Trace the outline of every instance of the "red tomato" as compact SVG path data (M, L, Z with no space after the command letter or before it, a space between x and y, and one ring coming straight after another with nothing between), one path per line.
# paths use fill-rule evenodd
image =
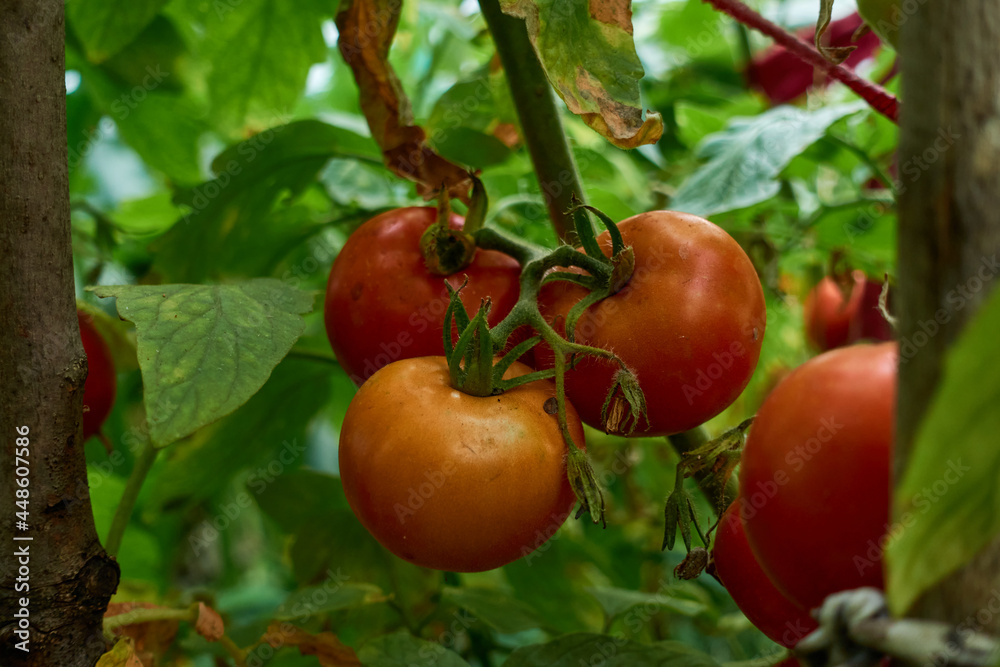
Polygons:
M689 214L667 211L654 211L632 217L618 224L625 243L635 250L635 270L629 283L619 292L590 307L579 319L576 329L576 342L612 350L635 372L648 403L649 430L639 435L665 435L691 429L721 412L739 396L755 370L765 330L766 312L762 287L751 261L732 237L711 222ZM602 410L617 365L587 356L566 374L566 392L586 424L603 429ZM543 314L561 332L567 311L587 293L583 287L561 280L544 286L539 299ZM553 366L552 349L538 347L535 357L540 368ZM597 238L606 255L612 250L607 231Z
M762 91L773 105L781 104L792 101L805 94L817 81L815 68L780 46L773 46L755 57L747 69L746 75L750 85ZM828 45L841 47L854 45L858 48L850 54L844 64L851 68L873 56L879 44L879 38L873 33L866 34L854 42L852 38L864 20L856 13L831 23L824 40ZM808 43L814 43L815 28L798 31L798 36ZM824 77L822 81L824 85L831 80Z
M401 558L421 566L450 571L470 572L492 569L521 558L543 544L562 524L577 502L568 481L565 461L567 451L555 415L547 414L543 405L556 394L552 381L536 381L492 397L474 397L451 388L446 360L441 356L402 360L384 367L362 385L349 407L341 431L339 455L340 472L346 497L357 518L382 545ZM566 404L572 438L580 447L584 444L583 428L572 405ZM516 361L506 376L515 377L532 371L529 367Z
M725 512L716 531L713 549L713 560L717 577L726 588L739 608L754 625L772 640L788 648L792 648L804 637L817 628L817 624L804 609L792 602L780 592L762 569L750 547L740 514L740 504L737 500Z
M116 392L116 375L107 344L93 325L91 316L82 311L78 311L78 319L82 343L87 357L88 373L84 387L83 436L85 440L98 433L111 410Z
M890 467L893 440L898 348L894 342L875 345L861 344L823 353L797 368L774 389L764 402L748 435L740 467L741 508L747 535L760 564L781 591L807 610L817 607L832 593L864 586L883 587L882 542L889 521Z
M851 275L851 283L846 293L832 277L825 277L810 292L804 305L804 315L808 340L817 348L823 351L865 340L887 341L893 339L892 327L878 309L878 303L882 288L881 284L867 279L863 272L855 270Z
M437 209L426 207L409 207L386 212L366 222L352 234L335 260L329 277L325 305L326 330L337 360L358 386L380 368L399 359L443 354L443 320L449 300L443 277L431 274L425 266L419 246L420 235L437 219ZM520 265L506 254L490 250L477 250L472 264L446 280L457 289L468 276L468 284L460 296L471 316L479 308L482 298L492 298L492 309L488 320L491 326L503 319L515 305L519 292ZM464 220L455 214L451 223L454 228L460 228Z

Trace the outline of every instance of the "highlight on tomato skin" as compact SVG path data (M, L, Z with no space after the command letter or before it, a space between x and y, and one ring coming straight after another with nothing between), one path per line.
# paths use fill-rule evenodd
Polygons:
M83 409L83 437L85 441L98 433L111 411L116 393L117 379L109 348L101 335L94 326L92 316L78 309L78 320L82 343L87 357L88 373L84 386Z
M567 447L555 416L545 411L545 403L555 396L555 384L546 379L521 385L496 396L477 397L452 389L445 357L424 357L397 361L380 369L363 384L350 404L341 429L339 463L344 492L353 513L378 542L400 558L424 567L455 572L477 572L496 568L532 554L555 533L571 513L577 501L566 474ZM566 401L567 422L575 444L584 447L584 430L573 406ZM517 377L533 370L516 361L504 377Z
M385 212L367 221L352 233L334 261L328 280L324 309L326 332L337 360L356 385L360 385L377 370L396 360L443 354L443 319L449 300L445 280L456 289L468 280L460 296L467 310L474 314L483 299L490 298L492 305L488 321L492 327L505 317L517 302L521 267L515 259L497 251L477 249L472 264L448 278L428 272L419 244L422 233L437 220L437 209L430 207L406 207ZM465 220L453 213L451 220L452 228L460 228Z
M889 517L891 464L894 435L898 353L897 343L856 344L820 354L792 371L765 399L749 432L742 456L739 477L742 500L742 515L748 540L764 571L788 598L805 608L816 608L832 593L863 587L884 588L883 553Z
M672 211L650 211L617 223L625 243L635 250L635 272L622 290L589 307L580 317L575 330L576 342L614 351L636 375L648 405L648 430L643 422L634 434L638 436L668 435L694 428L720 413L738 398L756 369L766 328L766 310L763 290L754 265L737 242L719 226L698 216ZM590 357L579 359L565 377L566 392L587 425L603 430L602 410L617 368L613 362ZM582 286L560 280L544 285L538 298L542 314L562 334L569 309L589 293ZM537 367L551 368L555 361L548 345L534 348ZM605 254L611 253L610 235L606 231L597 238Z
M752 624L772 640L787 648L792 648L809 633L816 629L817 624L805 609L788 599L774 584L760 565L748 542L740 513L741 501L737 500L727 508L716 529L712 557L716 575L740 609Z

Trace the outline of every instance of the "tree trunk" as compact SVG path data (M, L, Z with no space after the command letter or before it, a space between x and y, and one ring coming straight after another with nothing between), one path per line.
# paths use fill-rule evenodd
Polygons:
M994 286L1000 243L1000 48L1000 2L976 0L904 0L903 7L910 14L901 27L901 57L904 98L899 156L901 188L899 250L899 277L901 360L895 472L897 480L904 469L921 419L926 412L940 378L945 354ZM995 590L1000 576L1000 541L994 541L967 566L926 593L911 612L915 616L964 624L971 615L974 629L996 634L1000 628L1000 615L991 614L988 623L974 620Z
M0 435L0 544L0 665L92 666L105 649L101 631L102 616L120 578L117 563L105 553L96 535L87 485L81 428L82 391L87 369L76 317L69 212L64 65L64 10L62 0L0 0Z

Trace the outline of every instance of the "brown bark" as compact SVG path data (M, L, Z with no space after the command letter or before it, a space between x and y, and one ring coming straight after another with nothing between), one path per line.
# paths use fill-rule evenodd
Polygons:
M901 187L900 206L899 271L901 359L895 477L904 470L921 418L926 412L940 378L944 356L996 283L995 262L1000 254L1000 48L1000 2L976 0L906 0L901 4L912 12L901 25L901 66L904 97L899 156ZM1000 541L993 541L973 562L925 594L912 611L912 615L962 624L984 607L1000 581ZM992 634L1000 631L1000 615L990 613L988 622L971 626Z
M88 492L81 429L82 389L87 370L75 310L69 210L64 75L64 21L62 0L0 0L0 444L0 646L0 665L93 666L105 648L101 632L101 617L118 581L118 564L105 553L96 535ZM16 467L28 467L27 530L17 528ZM28 653L16 647L24 638L16 634L21 598L28 598ZM27 466L16 460L17 428L28 428ZM31 570L27 577L18 572L23 565ZM28 556L14 555L27 546ZM31 541L14 541L14 537L31 537Z

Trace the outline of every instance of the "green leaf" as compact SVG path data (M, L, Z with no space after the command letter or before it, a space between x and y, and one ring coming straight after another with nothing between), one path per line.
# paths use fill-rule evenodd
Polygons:
M66 11L75 33L84 46L88 59L95 63L101 62L120 50L133 40L154 18L170 0L70 0L66 5Z
M653 644L641 644L623 637L584 633L578 633L560 637L548 643L520 648L513 653L505 664L505 667L578 667L582 665L599 664L604 667L718 667L718 663L707 655L678 642L661 642Z
M315 415L327 404L332 392L330 367L309 360L286 358L275 368L267 382L247 403L216 424L199 432L189 441L181 443L171 451L172 458L154 482L151 503L164 508L191 507L219 494L239 471L245 471L240 483L248 489L224 500L228 504L235 502L237 507L246 507L254 503L251 494L261 499L272 486L282 484L286 475L294 475L293 469L301 465L305 456L307 427ZM313 498L304 506L310 508L323 507Z
M223 151L212 161L216 178L178 194L177 203L190 207L191 211L154 245L157 269L176 282L197 282L220 275L259 275L273 268L275 252L287 246L318 223L286 203L288 195L297 196L315 180L323 165L333 156L379 155L372 140L343 129L314 120L304 120L268 129Z
M723 131L710 135L699 145L698 158L709 160L685 181L670 204L671 209L703 216L747 207L774 197L781 187L775 178L792 159L821 137L834 122L848 115L861 111L866 106L861 102L823 108L812 112L789 106L780 106L758 116L746 118L734 118Z
M152 441L159 446L165 446L230 413L244 403L259 389L304 330L301 314L311 310L314 297L272 279L256 279L241 284L210 286L187 285L135 286L102 286L94 290L99 297L117 297L118 315L136 324L138 357L144 383L144 401Z
M195 104L186 98L170 93L151 90L142 95L141 101L130 91L111 102L110 108L121 133L122 139L135 149L148 165L163 172L180 183L196 183L203 177L198 166L198 140L204 126L197 118L199 112Z
M630 1L626 0L605 0L599 3L586 3L573 0L500 0L501 8L509 15L525 19L529 36L548 79L569 109L591 127L620 148L632 148L657 142L663 131L663 121L658 113L649 112L643 122L639 87L644 71L633 42Z
M288 472L277 477L255 497L263 512L276 521L283 532L294 533L311 524L318 523L333 508L348 508L340 479L335 476L307 469Z
M117 227L127 234L138 236L146 236L153 235L163 232L174 224L181 212L172 202L169 192L163 191L141 199L132 199L120 202L117 208L110 216Z
M404 630L374 638L362 646L357 652L359 660L367 667L457 667L465 666L469 664L452 651L445 648L439 644L416 638Z
M445 158L471 168L478 169L497 164L503 163L511 155L511 150L502 142L494 136L466 127L455 127L457 128L439 130L434 136L432 146Z
M888 598L892 612L903 615L921 594L966 563L1000 534L1000 449L995 445L1000 428L1000 374L987 370L1000 367L1000 348L996 343L996 333L1000 327L1000 290L994 290L948 353L937 394L920 427L905 474L894 495L892 539L887 548ZM900 349L902 363L919 352L911 341L903 340ZM997 256L982 259L982 270L994 275L998 272ZM957 290L949 294L949 306L966 302ZM923 325L930 336L937 323L932 320Z
M322 20L334 15L338 2L286 2L282 0L243 0L239 2L215 3L209 11L206 32L208 39L206 55L212 66L207 82L214 109L225 122L239 125L248 119L257 124L273 125L278 114L288 114L303 90L310 66L326 59L327 49L320 29Z
M388 599L379 587L371 584L340 581L334 578L322 584L301 589L292 593L274 613L273 618L279 620L300 623L311 617L382 602Z
M443 598L466 610L473 616L500 632L509 634L539 627L543 624L532 608L500 590L480 587L446 587L443 591Z
M708 610L707 606L701 602L671 594L661 593L652 593L612 587L592 587L587 589L599 602L608 619L612 620L639 606L667 611L671 613L692 617L700 615Z

